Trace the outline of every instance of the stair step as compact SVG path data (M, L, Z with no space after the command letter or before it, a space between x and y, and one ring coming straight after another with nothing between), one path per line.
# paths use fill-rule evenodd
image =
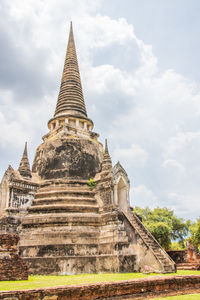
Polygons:
M89 189L89 187L87 183L79 185L73 183L69 184L66 184L66 178L65 180L65 184L60 185L60 182L59 185L50 185L45 187L41 187L39 190L39 192L47 192L53 190L51 189L58 191L68 189L85 189L85 190Z
M68 195L78 197L82 197L83 195L87 195L87 197L94 197L95 193L95 192L88 189L89 190L83 189L67 189L63 190L58 190L42 191L38 191L35 195L35 199L48 197L48 198L52 196L61 196Z
M33 200L33 206L34 204L38 205L49 204L56 202L54 203L67 204L96 204L97 201L93 198L87 197L77 198L79 197L65 196L63 197L59 196L60 197L41 198Z
M99 209L98 206L86 205L79 205L61 204L58 204L54 205L40 205L30 206L27 210L31 213L36 213L40 212L44 213L55 212L82 212L80 213L87 212L95 212L97 213Z
M76 214L69 212L68 213L62 212L63 213L57 212L53 212L49 214L45 214L45 212L42 213L38 214L33 214L33 213L28 215L23 219L22 224L23 227L38 227L42 224L45 226L49 226L52 224L53 227L56 224L60 226L64 226L63 225L67 226L67 224L74 225L78 224L76 225L83 226L80 224L93 224L93 226L98 226L99 224L99 214L93 213L88 214L84 213L78 212Z

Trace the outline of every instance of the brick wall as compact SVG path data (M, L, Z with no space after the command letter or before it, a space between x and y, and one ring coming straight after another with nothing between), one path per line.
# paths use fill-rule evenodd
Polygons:
M100 283L80 285L55 287L38 289L32 290L28 290L8 292L0 292L0 299L31 300L38 300L36 299L45 300L75 300L80 299L84 300L95 299L115 299L115 297L120 297L116 299L126 299L123 297L132 295L135 300L138 296L142 297L139 299L146 299L150 296L154 296L164 294L168 294L172 291L178 294L185 293L196 290L200 289L200 276L196 275L184 276L179 276L153 276L142 279L105 283Z
M18 254L18 249L17 245L19 241L19 236L15 234L0 234L0 280L27 280L28 278L28 269L25 263L22 259Z

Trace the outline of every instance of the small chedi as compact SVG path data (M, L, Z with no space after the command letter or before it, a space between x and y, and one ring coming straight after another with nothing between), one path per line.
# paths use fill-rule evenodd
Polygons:
M48 125L49 132L43 137L43 143L37 148L31 172L28 160L26 144L22 160L18 170L14 170L9 166L2 180L0 206L1 210L0 229L5 232L14 231L20 235L20 253L28 265L31 274L70 274L108 272L174 272L175 264L132 211L129 201L129 190L130 184L127 174L119 162L113 167L106 141L104 148L98 140L99 135L93 131L93 122L87 115L82 89L72 27L71 25L60 90L54 116L49 120Z
M19 241L19 236L15 234L0 234L0 281L11 280L27 280L28 278L28 269L25 263L22 258L18 255L18 249L17 245Z

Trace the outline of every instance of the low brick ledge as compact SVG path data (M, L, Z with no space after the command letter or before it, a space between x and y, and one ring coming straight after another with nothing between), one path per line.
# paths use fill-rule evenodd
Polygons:
M152 276L141 279L136 279L124 281L110 282L76 285L52 287L27 290L9 291L0 292L0 299L27 300L72 300L83 299L81 300L98 299L127 299L133 295L135 300L139 297L141 299L146 299L150 297L172 292L183 293L187 293L191 290L193 293L200 290L200 275L177 275L173 276Z

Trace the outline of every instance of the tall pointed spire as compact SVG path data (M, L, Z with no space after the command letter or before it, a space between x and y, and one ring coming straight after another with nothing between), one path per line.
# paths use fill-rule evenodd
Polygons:
M70 27L70 32L68 42L67 51L65 59L63 72L59 94L56 108L55 112L54 117L61 116L69 115L81 117L87 117L86 109L83 95L81 82L78 64L75 45L73 33L72 21Z
M18 170L21 175L25 177L32 177L31 173L30 166L28 158L27 149L27 143L26 141L25 146L23 154Z
M109 154L108 148L107 139L105 139L105 149L103 154L102 169L102 174L103 176L107 176L112 168L112 163L111 158Z

